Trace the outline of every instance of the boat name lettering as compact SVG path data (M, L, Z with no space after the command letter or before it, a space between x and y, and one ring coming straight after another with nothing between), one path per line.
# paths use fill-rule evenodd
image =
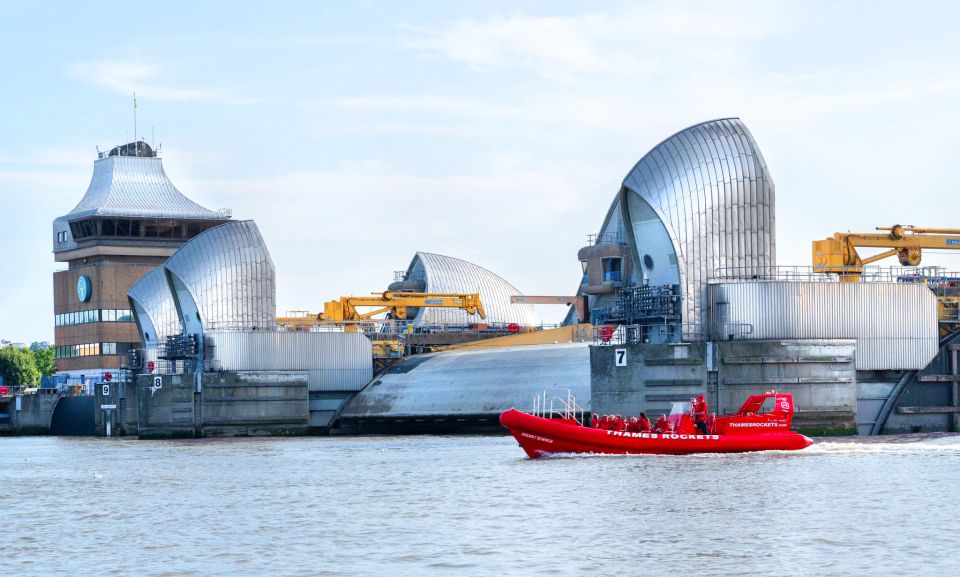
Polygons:
M787 423L783 422L730 422L727 426L734 427L785 427Z
M552 444L554 440L522 432L521 431L520 435L524 437L543 442Z
M694 435L680 434L636 433L632 432L606 430L606 434L614 436L648 439L694 440L719 440L719 435L704 435L698 434Z

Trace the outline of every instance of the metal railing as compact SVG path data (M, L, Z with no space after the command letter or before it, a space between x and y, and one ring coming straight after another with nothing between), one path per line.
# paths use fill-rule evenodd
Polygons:
M753 325L745 323L722 323L710 325L694 323L650 323L648 324L634 324L614 326L601 326L593 328L593 344L603 346L654 343L669 344L674 343L703 341L713 338L720 340L746 340L753 332Z
M560 418L566 420L573 420L583 426L584 421L585 409L577 404L576 400L570 388L545 388L542 393L534 396L532 415L547 419Z
M772 281L841 282L838 274L819 272L814 266L736 266L716 268L713 280L728 282L765 280ZM861 282L921 282L932 284L948 281L953 282L960 282L960 272L949 272L943 267L936 266L914 267L896 267L864 266L866 267L831 267L835 270L842 269L853 273L859 273Z
M354 327L360 332L381 335L394 335L440 333L453 332L479 334L511 334L511 323L486 323L482 321L468 325L448 325L444 324L418 325L409 320L385 319L369 319L360 321L347 321L342 324L334 324L305 327L292 327L279 326L275 328L280 331L299 331L307 330L311 332L345 332L346 327ZM531 326L519 325L519 332L525 332L559 328L562 324L540 324Z
M588 246L594 246L600 244L616 244L623 245L626 241L623 234L617 233L605 233L603 234L588 234L587 236Z

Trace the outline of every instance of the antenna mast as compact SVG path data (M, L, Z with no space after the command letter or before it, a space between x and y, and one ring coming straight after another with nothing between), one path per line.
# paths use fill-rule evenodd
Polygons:
M137 144L137 105L136 94L134 90L133 95L133 109L134 131L134 136L135 156L139 156L139 147Z

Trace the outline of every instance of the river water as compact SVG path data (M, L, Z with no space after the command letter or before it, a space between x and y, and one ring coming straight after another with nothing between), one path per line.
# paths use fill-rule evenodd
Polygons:
M0 538L4 544L0 575L307 575L468 575L473 576L552 575L619 576L646 575L959 575L960 559L960 436L899 437L880 440L822 440L802 452L688 456L573 456L528 460L510 437L398 437L251 439L168 441L40 437L0 439Z

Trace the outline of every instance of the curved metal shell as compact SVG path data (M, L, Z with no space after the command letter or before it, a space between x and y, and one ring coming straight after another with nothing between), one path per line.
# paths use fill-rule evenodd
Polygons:
M174 297L181 323L189 333L198 332L197 321L204 330L270 330L276 325L275 267L259 230L253 220L230 222L208 230L183 245L164 265Z
M528 408L533 398L548 389L558 387L567 388L589 410L590 388L590 350L585 343L542 345L443 352L421 355L386 370L348 402L340 416L345 419L361 419L423 417L482 416L495 419L504 411L512 407Z
M147 346L165 342L167 336L181 333L181 326L163 266L156 268L139 279L131 288L128 293L128 298L138 326L142 342Z
M619 196L618 215L609 214L601 230L601 237L614 233L630 246L639 285L645 277L652 284L679 283L684 297L683 323L702 323L706 284L719 268L736 268L741 276L759 275L776 265L774 204L775 186L755 140L739 118L726 118L697 124L675 134L657 145L640 160L626 176ZM628 223L622 230L614 231L619 223ZM644 263L655 264L649 270Z
M223 219L219 213L205 208L192 201L180 192L169 179L163 168L161 159L154 157L138 157L112 156L95 161L92 179L84 196L78 204L66 217L71 220L87 216L101 215L108 216L131 216L161 218L198 219Z
M515 323L526 326L539 326L539 320L532 305L526 304L510 304L510 297L522 294L515 286L490 271L472 263L452 257L430 253L418 252L408 268L405 280L423 281L426 292L445 293L479 293L487 318L481 321L479 317L457 309L423 308L418 311L413 319L415 326L432 325L466 325L471 323L506 324Z

